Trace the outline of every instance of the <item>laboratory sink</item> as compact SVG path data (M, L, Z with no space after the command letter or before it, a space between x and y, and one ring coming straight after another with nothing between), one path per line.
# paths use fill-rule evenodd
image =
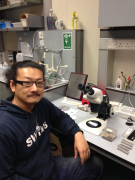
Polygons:
M57 81L56 83L56 78L52 78L48 79L47 77L45 78L46 84L45 89L49 89L53 87L57 87L68 83L68 80L62 80L58 78L57 77Z
M46 86L50 86L61 82L61 81L60 79L57 79L57 82L56 82L56 78L50 78L50 79L46 78ZM55 82L56 82L56 83Z

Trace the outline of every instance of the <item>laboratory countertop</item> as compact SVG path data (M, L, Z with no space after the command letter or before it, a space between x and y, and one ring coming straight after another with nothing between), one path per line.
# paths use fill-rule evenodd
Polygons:
M126 119L121 118L119 115L119 113L115 113L117 114L111 116L107 121L107 126L108 126L117 130L117 135L116 139L113 140L115 141L110 142L102 138L100 134L100 136L97 136L88 132L84 130L83 129L84 135L84 136L88 142L89 142L99 148L113 155L117 158L121 159L125 162L124 163L120 163L126 166L125 163L129 163L129 165L127 167L135 171L135 145L134 145L132 150L130 150L128 155L122 152L117 149L118 146L121 142L124 137L124 135L125 131L130 127L125 124L126 123ZM90 112L86 112L81 110L77 108L77 105L70 103L71 104L63 103L62 104L63 98L61 98L51 102L58 107L62 105L64 105L68 106L73 109L79 111L73 116L76 116L75 122L78 124L83 121L89 119L93 117L97 117L97 114L91 115ZM69 98L68 97L68 101L75 103L81 103L81 101L76 100ZM130 163L132 167L128 167L130 166ZM111 159L113 159L112 157Z

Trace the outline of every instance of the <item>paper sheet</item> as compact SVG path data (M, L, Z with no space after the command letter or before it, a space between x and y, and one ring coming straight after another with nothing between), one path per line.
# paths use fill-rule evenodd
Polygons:
M85 84L87 77L88 76L84 74L72 73L71 71L71 73L67 89L66 94L67 97L76 98L74 99L81 100L82 94L82 92L78 89L78 85L81 84Z
M76 114L78 111L71 108L69 110L65 111L64 112L68 114L72 119L77 119L77 117L73 115Z
M23 55L24 56L33 57L32 49L28 42L20 42L21 47L21 51Z

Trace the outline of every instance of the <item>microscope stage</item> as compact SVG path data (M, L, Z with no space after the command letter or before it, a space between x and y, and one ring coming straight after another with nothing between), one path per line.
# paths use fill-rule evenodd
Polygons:
M81 122L78 124L81 129L86 131L95 135L100 135L101 134L103 129L107 126L107 120L104 120L94 117L92 118L91 118Z

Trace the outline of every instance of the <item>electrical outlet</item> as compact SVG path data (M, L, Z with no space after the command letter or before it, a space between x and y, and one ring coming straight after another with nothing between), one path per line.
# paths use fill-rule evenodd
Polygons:
M132 50L135 50L135 40L132 40L132 45L131 46Z
M120 40L120 38L117 42L117 49L131 49L131 44L132 40Z
M135 39L116 39L110 38L108 44L108 49L116 49L127 50L125 49L130 50L135 50Z
M133 40L124 40L123 44L124 48L129 49L131 49L132 41Z
M123 40L118 40L117 43L117 47L115 48L122 49L123 49Z
M39 39L42 40L44 39L43 34L43 32L41 30L39 33Z
M108 49L116 49L117 44L117 40L115 39L109 39L108 45Z

